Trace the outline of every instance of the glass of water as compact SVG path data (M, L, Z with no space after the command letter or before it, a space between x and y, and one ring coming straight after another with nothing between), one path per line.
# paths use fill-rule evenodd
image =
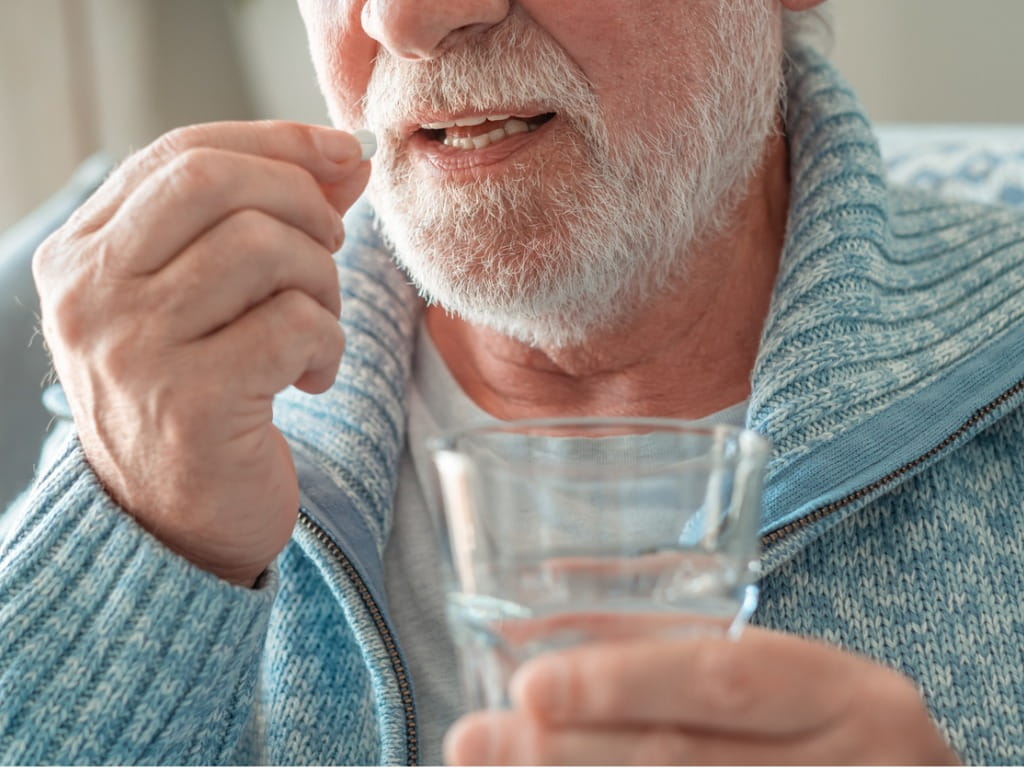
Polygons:
M756 607L758 532L764 469L770 452L768 441L752 431L726 427L697 428L683 421L646 419L558 419L487 424L447 434L430 445L438 480L438 527L446 566L448 620L456 643L467 709L508 707L508 681L518 665L537 654L585 642L608 642L700 632L737 635Z

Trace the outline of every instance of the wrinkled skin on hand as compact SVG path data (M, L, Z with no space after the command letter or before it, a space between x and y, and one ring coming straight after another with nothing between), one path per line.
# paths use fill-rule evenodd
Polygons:
M298 487L289 448L271 421L273 395L292 384L310 393L325 391L334 381L344 347L338 279L332 256L344 239L341 215L361 193L370 172L355 138L341 131L281 122L208 124L176 130L128 159L78 212L37 250L32 267L41 299L43 332L71 408L85 456L113 498L159 539L194 563L234 583L250 586L288 541L298 511Z
M821 643L751 627L737 642L710 635L590 644L536 658L519 669L511 683L512 710L472 713L456 723L445 739L445 760L452 765L598 765L955 764L958 760L933 723L912 681L874 662Z

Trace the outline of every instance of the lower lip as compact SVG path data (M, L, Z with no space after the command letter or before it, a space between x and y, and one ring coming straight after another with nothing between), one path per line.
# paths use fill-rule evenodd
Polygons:
M557 114L533 131L514 135L480 149L465 150L447 146L440 142L428 138L421 132L414 133L409 142L411 150L420 155L438 172L447 175L461 171L472 171L476 169L494 170L508 161L512 157L545 138L559 121Z

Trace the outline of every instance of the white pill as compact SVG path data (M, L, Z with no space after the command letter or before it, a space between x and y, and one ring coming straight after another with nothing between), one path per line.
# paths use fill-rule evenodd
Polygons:
M375 134L371 131L367 129L360 129L353 134L360 144L362 149L362 161L370 160L375 154L377 147L377 140Z

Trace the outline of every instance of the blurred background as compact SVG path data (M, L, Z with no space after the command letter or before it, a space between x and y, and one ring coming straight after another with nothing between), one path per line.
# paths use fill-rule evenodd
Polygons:
M303 29L293 0L0 0L0 231L57 189L81 160L99 148L118 159L172 127L193 122L227 119L284 118L310 122L327 122L308 59ZM1024 123L1019 47L1024 21L1024 0L831 0L835 26L834 56L877 122L988 123Z

